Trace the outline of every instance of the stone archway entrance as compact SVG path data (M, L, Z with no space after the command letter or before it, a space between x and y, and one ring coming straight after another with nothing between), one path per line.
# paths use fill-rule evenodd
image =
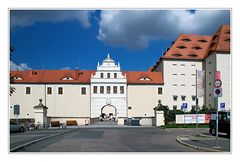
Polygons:
M109 104L104 106L101 108L101 115L99 115L103 118L101 119L107 120L111 120L113 119L111 118L116 119L117 115L117 110L115 106Z

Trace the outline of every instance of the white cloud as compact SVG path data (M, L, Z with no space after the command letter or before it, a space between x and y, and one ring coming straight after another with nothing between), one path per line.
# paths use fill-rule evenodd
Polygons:
M223 23L229 24L230 20L230 12L226 10L198 10L194 13L189 11L183 10L135 10L131 11L127 10L103 10L100 15L98 39L108 45L113 46L122 47L130 49L143 49L148 47L149 41L162 38L175 39L180 33L193 34L201 34L206 35L213 34Z
M25 63L23 63L17 64L12 61L10 61L10 70L13 71L17 70L21 71L26 70L31 70L30 66L29 68L28 65Z
M78 20L84 28L86 28L90 27L90 23L89 19L93 11L82 10L80 11L75 11L69 10L71 11L51 10L52 11L44 10L12 10L11 13L11 19L10 17L11 26L12 28L17 27L24 27L33 25L39 22L50 22L55 23L70 20Z

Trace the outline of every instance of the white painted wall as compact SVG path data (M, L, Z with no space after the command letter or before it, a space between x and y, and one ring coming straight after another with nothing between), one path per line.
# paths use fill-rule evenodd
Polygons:
M218 106L222 103L224 102L225 104L226 110L230 110L231 108L231 58L230 54L216 53L215 53L208 56L205 61L206 65L206 72L207 70L206 77L206 88L206 96L205 94L206 101L206 105L214 107L214 85L213 85L215 78L215 70L220 71L220 73L222 84L222 91L223 91L222 95L223 96L218 98ZM220 111L220 106L219 109Z
M220 53L216 55L217 59L217 70L221 72L222 89L223 91L222 97L219 97L218 100L218 104L223 103L224 101L226 109L226 110L230 110L231 108L231 55L229 54L220 54Z
M153 109L157 106L159 98L161 101L164 93L165 93L165 88L164 90L163 85L128 85L128 107L131 107L131 109L128 109L128 117L154 117L154 111ZM162 87L163 89L163 94L158 94L158 87Z
M87 85L72 84L70 85L62 84L46 85L46 87L52 87L52 94L50 95L47 94L47 90L45 93L45 85L41 84L15 84L12 86L16 88L15 92L10 98L10 106L12 106L10 110L10 118L14 118L13 113L13 105L18 104L20 105L20 110L21 110L19 118L34 118L34 111L33 107L39 104L40 97L43 101L43 104L48 107L47 114L48 117L90 117L90 86L86 84ZM31 94L25 94L25 87L31 87ZM63 95L58 95L58 87L63 87ZM81 95L81 87L86 87L86 95Z
M170 109L173 109L173 106L176 105L177 109L181 109L182 102L183 103L188 103L188 111L192 110L192 105L196 106L195 105L195 101L192 100L192 96L196 96L196 69L201 70L203 69L202 62L203 61L189 60L174 60L162 59L161 63L158 65L157 69L164 69L163 73L164 79L164 86L165 92L163 96L162 104L167 105L168 105ZM203 97L199 99L199 105L202 106L203 104ZM173 95L174 95L178 96L176 101L173 100ZM186 97L184 102L181 97L182 95Z

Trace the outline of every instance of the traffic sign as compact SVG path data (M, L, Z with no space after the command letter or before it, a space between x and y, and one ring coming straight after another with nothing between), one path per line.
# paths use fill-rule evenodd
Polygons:
M183 103L181 107L183 111L186 111L187 109L188 104L187 103Z
M220 79L216 79L215 81L214 79L214 87L216 88L220 88L222 85L222 83Z
M222 97L222 88L214 88L214 97Z
M220 103L220 108L225 108L225 103Z

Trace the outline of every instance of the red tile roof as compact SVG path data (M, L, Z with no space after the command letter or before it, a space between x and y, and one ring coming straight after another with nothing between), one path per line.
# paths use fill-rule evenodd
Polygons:
M207 56L209 47L210 45L209 41L210 42L212 38L211 36L203 36L195 35L181 34L169 49L162 57L163 58L183 59L203 59Z
M22 80L15 80L14 83L90 83L91 74L94 74L95 72L96 71L86 70L43 70L30 70L26 71L11 71L11 76L16 77L16 76L22 78ZM62 80L67 77L69 77L73 79L74 80Z
M152 68L151 70L154 71L161 59L177 59L198 60L202 60L209 56L211 54L215 52L219 52L230 53L230 25L222 25L219 29L214 36L191 35L187 34L182 34L173 42L172 46L168 48L168 49L164 54L156 63Z
M73 83L90 84L91 75L95 73L95 71L91 70L30 70L26 71L11 71L11 76L14 77L18 77L22 79L14 80L13 83L41 84L41 83L54 84L63 84L68 83L66 84ZM122 73L125 75L126 73L127 79L127 83L130 84L163 84L163 77L161 72L149 72L141 71L131 72L127 71ZM74 79L72 80L63 80L63 79L68 77ZM148 78L151 80L139 80L142 78Z
M228 25L224 25L222 26L221 26L214 36L213 36L209 50L209 54L213 53L214 52L230 52L230 26Z
M157 72L141 71L125 71L127 72L123 72L123 74L126 74L127 78L128 85L129 84L163 84L164 82L162 72ZM140 80L140 79L144 78L142 79L147 78L150 80Z

